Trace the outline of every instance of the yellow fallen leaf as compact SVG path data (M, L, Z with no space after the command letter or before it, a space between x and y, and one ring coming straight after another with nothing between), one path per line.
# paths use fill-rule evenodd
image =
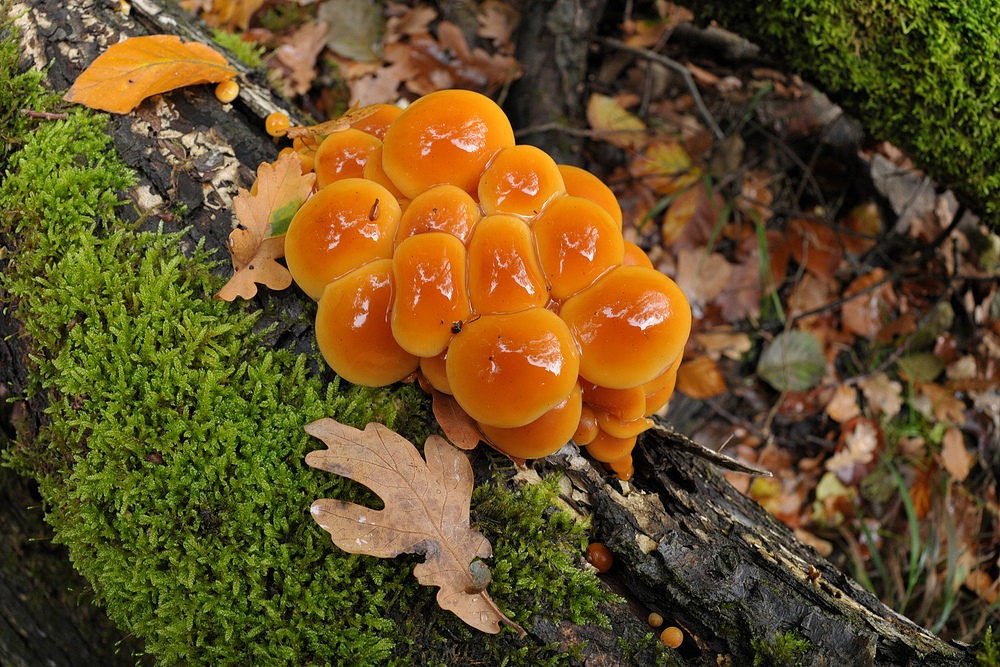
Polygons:
M620 106L614 98L599 94L593 94L587 104L586 113L589 124L595 130L607 132L607 141L625 148L636 148L644 142L646 126L643 121Z
M97 109L115 113L129 113L147 97L190 85L221 82L234 78L237 73L220 53L205 45L195 42L182 43L178 37L169 35L155 35L130 38L111 46L83 71L63 99Z

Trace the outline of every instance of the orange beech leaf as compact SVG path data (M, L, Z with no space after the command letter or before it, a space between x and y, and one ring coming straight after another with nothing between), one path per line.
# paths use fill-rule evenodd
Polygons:
M258 283L279 291L290 286L292 279L287 269L274 260L284 256L284 234L292 218L311 192L316 176L312 173L302 175L301 160L297 153L292 152L280 157L273 166L265 162L259 166L256 195L241 188L232 202L240 225L230 233L228 242L235 274L215 296L221 300L232 301L238 296L248 300L256 295Z
M182 43L178 37L169 35L154 35L130 38L111 46L83 72L62 99L113 113L129 113L147 97L191 85L222 82L234 78L237 73L221 54L210 47L196 42Z
M676 390L693 399L702 400L720 395L726 391L727 387L724 377L715 361L707 356L699 356L692 360L684 362L677 371L677 377Z
M831 281L839 266L842 256L842 252L836 233L827 225L820 222L804 218L795 218L788 223L787 236L790 251L795 260L807 270L824 280Z
M842 305L842 322L844 329L863 337L872 338L878 334L884 323L888 321L897 301L891 282L884 282L887 273L884 269L876 267L871 272L856 279L848 286L844 293L845 297L853 297Z
M312 517L329 533L337 546L347 552L390 559L404 553L422 553L426 559L414 567L413 574L422 585L439 587L436 600L442 608L451 611L472 627L491 634L499 633L501 623L508 624L523 635L525 631L504 615L485 591L490 574L481 560L492 555L491 543L480 533L470 528L470 505L473 486L473 469L466 456L441 437L432 435L424 445L424 459L411 443L381 424L371 423L362 431L327 418L305 425L306 432L324 442L328 449L307 453L306 462L310 466L355 480L375 492L384 501L384 509L378 510L339 500L319 498L311 506Z

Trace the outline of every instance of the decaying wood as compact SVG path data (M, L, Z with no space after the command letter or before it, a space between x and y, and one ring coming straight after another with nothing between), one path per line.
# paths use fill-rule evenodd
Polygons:
M802 665L970 665L967 649L940 640L888 609L795 538L757 504L737 492L710 464L690 453L679 436L659 430L643 438L637 458L637 478L626 484L611 478L568 448L538 466L565 472L573 485L565 491L570 504L591 516L597 532L616 555L616 565L606 580L630 605L612 624L642 628L645 613L655 611L685 630L688 639L676 654L677 664L754 665L755 645L792 630L811 642L813 649L800 660ZM172 230L191 225L187 240L222 249L231 227L230 202L238 186L249 186L257 163L274 159L278 149L262 130L269 92L226 108L216 102L208 87L197 87L147 101L135 113L113 119L115 146L143 180L130 194L137 214ZM113 10L119 3L35 0L21 21L26 54L47 71L51 86L62 90L109 42L153 29L182 33L179 20L156 0L135 1L131 17ZM523 52L527 86L550 86L537 96L553 98L545 113L582 108L577 87L583 75L565 76L566 59L583 58L587 43L567 44L587 32L566 31L563 36L539 36L534 53ZM630 664L614 632L599 628L559 626L541 618L528 629L536 639L577 645L580 639L590 640L581 653L586 664ZM565 26L596 25L603 2L535 3L543 14L525 21L545 34L559 17ZM263 289L254 304L268 314L267 322L298 322L303 306L292 290L273 295ZM25 377L25 343L14 336L6 340L0 383L16 389ZM281 323L268 342L298 350L309 346L309 328ZM18 423L25 438L36 428L45 405L28 403ZM0 316L0 331L15 332L18 325L5 313ZM22 613L0 601L0 616ZM4 560L0 587L14 569ZM0 632L0 657L9 640ZM520 124L534 123L521 108ZM184 208L183 221L170 212ZM30 570L30 562L15 567Z

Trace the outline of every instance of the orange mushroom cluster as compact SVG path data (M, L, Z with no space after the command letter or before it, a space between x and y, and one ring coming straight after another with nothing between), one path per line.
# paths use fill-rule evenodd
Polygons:
M654 268L642 250L622 238L622 213L611 190L586 170L555 163L546 153L529 145L516 145L508 119L493 101L472 91L446 90L422 97L403 110L382 104L344 130L330 133L317 147L298 142L294 148L304 157L304 169L316 171L319 190L295 214L285 237L285 260L296 283L319 304L316 327L319 349L334 371L352 383L377 386L405 379L418 371L432 388L452 396L494 446L514 457L535 458L549 455L571 439L625 479L632 474L631 454L637 435L651 426L650 416L669 400L692 321L689 304L675 283Z

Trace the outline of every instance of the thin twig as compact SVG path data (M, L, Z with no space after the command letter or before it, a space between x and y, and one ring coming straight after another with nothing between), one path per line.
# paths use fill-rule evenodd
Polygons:
M601 130L577 128L554 122L550 122L529 126L515 131L515 137L519 138L525 135L535 134L552 131L562 133L571 136L590 138L596 138L607 137L625 134L643 134L642 130Z
M30 118L49 120L68 120L70 114L66 113L56 113L36 111L28 109L23 109L19 112L24 116Z
M647 59L665 66L680 74L688 88L699 112L706 124L718 140L722 140L726 137L707 108L698 90L690 71L681 63L652 50L630 46L616 39L604 37L595 37L595 41L606 46Z

